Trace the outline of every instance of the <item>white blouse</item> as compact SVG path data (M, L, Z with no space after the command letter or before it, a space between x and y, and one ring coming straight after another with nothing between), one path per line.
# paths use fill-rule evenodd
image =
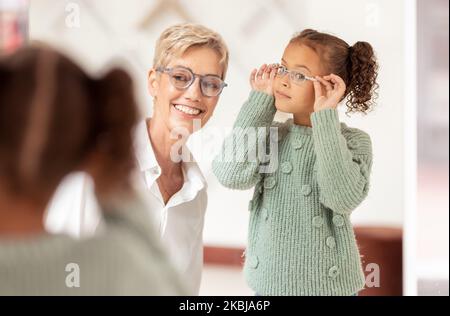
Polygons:
M184 284L189 290L189 295L198 295L200 286L203 263L203 236L204 218L207 205L207 187L205 179L196 162L183 162L182 167L184 178L183 188L169 199L166 206L156 181L161 174L161 169L157 162L148 134L147 125L145 119L136 126L135 149L139 171L136 177L136 185L138 189L144 191L148 207L149 221L153 220L160 235L163 245L175 267L182 276ZM46 229L52 233L65 233L78 238L82 238L91 236L102 227L102 216L95 198L92 181L85 174L75 174L67 178L58 189L47 211L45 223Z

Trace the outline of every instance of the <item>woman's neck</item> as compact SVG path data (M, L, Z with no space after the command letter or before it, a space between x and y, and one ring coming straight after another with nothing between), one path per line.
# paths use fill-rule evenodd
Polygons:
M173 146L177 146L176 149L186 145L186 139L172 139L170 132L165 125L157 119L152 118L147 121L147 129L149 133L149 136L155 156L162 170L163 174L168 176L182 173L181 164L182 163L173 161L172 154L172 150Z
M20 199L15 199L7 195L0 192L0 237L26 237L35 235L39 235L45 232L43 220L43 216L46 208L46 204L33 202Z

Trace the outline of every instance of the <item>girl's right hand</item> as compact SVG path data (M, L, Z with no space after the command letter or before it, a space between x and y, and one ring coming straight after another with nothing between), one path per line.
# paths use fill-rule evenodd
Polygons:
M273 95L273 86L274 80L277 72L278 64L273 64L269 65L265 64L258 69L260 70L254 69L250 76L250 83L253 90L263 92L269 95Z

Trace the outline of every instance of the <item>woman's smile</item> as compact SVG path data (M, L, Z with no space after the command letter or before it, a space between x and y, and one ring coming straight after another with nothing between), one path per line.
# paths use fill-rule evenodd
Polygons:
M171 106L171 112L175 113L180 116L191 119L194 118L201 118L205 113L207 111L198 106L189 105L184 103L172 103Z

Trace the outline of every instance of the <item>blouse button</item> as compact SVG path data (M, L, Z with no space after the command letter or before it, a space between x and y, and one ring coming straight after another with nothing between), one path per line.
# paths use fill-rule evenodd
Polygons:
M342 227L344 224L344 217L343 219L342 215L335 215L332 220L335 226L340 227Z
M326 244L329 248L333 249L331 248L335 248L336 245L335 238L331 236L327 238L326 240Z
M281 167L281 171L286 174L290 174L291 173L293 169L292 164L288 161L286 161L282 163Z
M338 276L339 274L339 268L336 266L334 266L329 269L329 273L328 274L330 278L334 278Z
M319 228L323 225L323 221L324 222L322 217L321 216L317 216L313 218L312 223L314 227Z
M312 191L312 189L310 185L308 184L304 184L306 185L303 185L301 189L301 193L305 196L308 196Z
M272 189L275 186L276 182L275 178L273 177L269 177L264 180L264 188L268 189Z

